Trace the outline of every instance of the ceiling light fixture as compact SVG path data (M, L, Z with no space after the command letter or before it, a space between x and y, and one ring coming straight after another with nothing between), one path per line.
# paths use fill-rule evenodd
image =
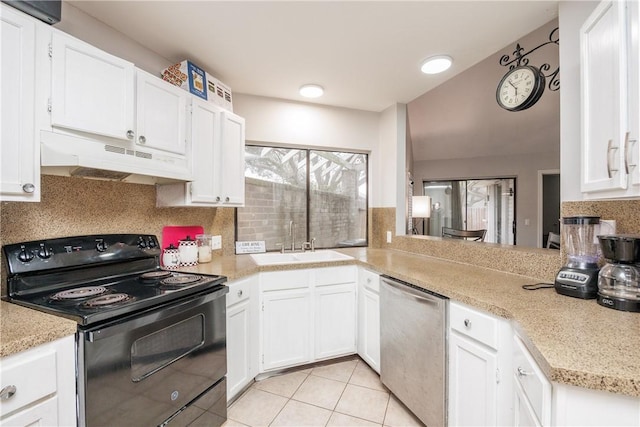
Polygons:
M435 74L443 72L449 69L452 63L452 58L447 55L437 55L429 58L425 60L421 67L421 71L426 74Z
M308 98L316 98L322 96L324 92L324 90L321 86L313 84L306 84L308 85L303 85L299 90L300 95L301 95Z

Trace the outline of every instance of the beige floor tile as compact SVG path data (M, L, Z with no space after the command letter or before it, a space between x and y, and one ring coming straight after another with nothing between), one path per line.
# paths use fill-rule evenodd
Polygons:
M334 409L345 388L346 384L342 382L312 375L309 375L293 396L292 399L317 406L331 410Z
M332 415L327 424L327 427L381 427L381 424L377 424L366 420L335 412L333 412Z
M359 361L349 381L350 384L358 385L360 386L383 391L388 391L385 387L380 380L379 375L364 362L363 361Z
M239 398L228 410L228 419L240 422L249 426L268 426L285 405L288 400L284 397L275 395L264 391L253 389L249 389L246 393Z
M384 421L384 426L395 427L424 426L424 424L411 413L395 396L391 395Z
M353 359L314 368L311 373L313 375L338 381L347 382L351 376L358 362L358 359Z
M362 418L374 422L379 423L383 422L387 405L389 398L389 393L382 391L370 389L350 384L348 384L345 389L336 407L335 411L344 414Z
M296 427L317 426L325 426L332 413L331 411L298 401L290 400L285 406L272 423L271 426L292 426Z
M272 377L256 382L252 386L253 388L272 393L289 398L292 397L295 392L308 376L307 374L298 372L294 372Z
M235 420L227 419L227 421L221 426L224 427L247 427L246 425L236 421Z

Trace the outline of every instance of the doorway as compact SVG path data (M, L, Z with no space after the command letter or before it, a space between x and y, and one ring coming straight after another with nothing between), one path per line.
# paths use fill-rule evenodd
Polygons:
M546 248L550 231L560 235L560 175L558 170L550 170L548 171L539 171L539 206L538 243L538 247Z
M480 179L433 181L423 181L423 194L431 198L431 215L425 228L428 235L441 236L443 226L462 230L473 230L486 229L485 242L508 244L514 245L516 241L515 218L516 194L516 178L484 178Z

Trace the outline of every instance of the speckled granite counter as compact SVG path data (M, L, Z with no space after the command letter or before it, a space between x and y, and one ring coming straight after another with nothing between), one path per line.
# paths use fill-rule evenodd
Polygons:
M623 312L601 307L593 300L584 300L558 295L553 288L530 291L522 289L521 285L536 283L537 279L400 251L377 249L346 249L340 251L355 257L356 262L380 273L387 274L423 287L479 309L510 320L549 379L555 382L640 397L640 314ZM248 255L218 258L211 263L195 267L192 271L215 274L226 274L231 280L258 272L329 265L322 263L257 267Z
M76 322L47 314L4 301L0 301L0 357L4 357L66 336L73 335L76 331L77 326Z
M581 300L558 295L554 289L522 290L521 285L535 283L537 279L400 251L362 248L339 250L354 257L357 263L383 274L388 274L444 295L452 299L510 320L549 379L555 382L640 397L640 314L622 312L601 307L593 300ZM1 319L2 324L1 355L6 355L75 332L75 323L2 302ZM213 258L213 262L184 270L209 274L223 274L233 280L262 271L272 271L331 265L350 264L355 261L270 266L257 267L248 255ZM20 323L25 317L29 321ZM17 330L15 324L22 324Z

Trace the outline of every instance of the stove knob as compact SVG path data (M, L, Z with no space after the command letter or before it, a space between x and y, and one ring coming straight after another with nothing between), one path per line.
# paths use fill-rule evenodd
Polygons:
M142 236L139 236L138 241L138 247L141 249L145 249L147 248L147 244Z
M31 261L34 257L33 253L29 251L27 251L24 245L20 245L20 252L18 255L18 259L23 262L27 262Z
M149 238L148 241L148 248L155 248L156 246L156 244L153 238Z
M44 243L40 243L40 248L38 251L38 256L43 259L47 259L51 257L53 254L53 252L51 248L47 248Z
M103 239L97 239L96 242L96 250L99 252L105 252L108 246Z

